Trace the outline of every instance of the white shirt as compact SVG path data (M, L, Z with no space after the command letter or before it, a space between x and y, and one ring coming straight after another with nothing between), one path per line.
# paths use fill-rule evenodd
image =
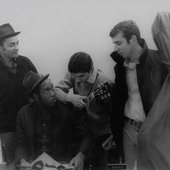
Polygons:
M124 65L126 68L126 80L128 88L128 99L125 105L124 113L126 117L127 117L136 121L141 121L142 123L145 119L146 118L140 94L137 79L137 74L136 67L137 63L129 63L125 62Z

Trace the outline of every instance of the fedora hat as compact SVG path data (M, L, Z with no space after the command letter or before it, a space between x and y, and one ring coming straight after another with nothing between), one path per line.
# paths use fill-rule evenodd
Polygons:
M21 32L15 32L12 26L8 23L1 25L0 28L0 38L1 40L7 38L15 36L19 34Z
M32 72L34 71L30 71L26 73L23 79L23 82L22 82L27 94L29 94L39 85L46 79L48 78L49 74L45 75L42 75L38 73Z

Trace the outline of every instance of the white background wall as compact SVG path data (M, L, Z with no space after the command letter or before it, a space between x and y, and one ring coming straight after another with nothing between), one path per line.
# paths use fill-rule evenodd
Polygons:
M156 48L151 36L151 26L158 11L170 11L170 0L0 0L0 25L9 22L13 26L16 31L22 31L19 36L20 42L20 54L27 56L30 58L37 68L39 72L44 74L49 73L55 85L63 76L67 68L67 64L69 59L72 54L78 51L84 51L90 54L92 57L96 66L100 68L108 74L108 76L114 78L112 72L114 64L109 56L113 49L113 45L109 36L109 33L112 27L120 21L129 19L133 19L138 25L141 31L143 38L145 38L150 48Z

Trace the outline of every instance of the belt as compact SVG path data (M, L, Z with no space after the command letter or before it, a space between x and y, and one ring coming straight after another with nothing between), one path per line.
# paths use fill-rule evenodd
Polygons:
M142 122L138 122L125 116L125 121L129 124L135 127L137 131L139 131L142 125Z

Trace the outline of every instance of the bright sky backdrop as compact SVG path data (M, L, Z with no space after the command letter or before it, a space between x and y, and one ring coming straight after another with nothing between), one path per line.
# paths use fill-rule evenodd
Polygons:
M30 58L37 68L39 72L44 74L49 73L55 85L60 79L62 79L67 69L67 63L72 54L78 51L84 51L90 54L92 57L96 66L104 71L110 78L114 79L113 69L114 63L109 56L113 49L113 45L109 33L112 27L120 21L131 19L137 23L141 31L142 36L147 41L149 48L156 48L151 35L151 27L158 11L170 11L170 0L0 0L0 25L8 22L13 26L16 31L22 31L19 36L20 42L20 54L24 55Z

